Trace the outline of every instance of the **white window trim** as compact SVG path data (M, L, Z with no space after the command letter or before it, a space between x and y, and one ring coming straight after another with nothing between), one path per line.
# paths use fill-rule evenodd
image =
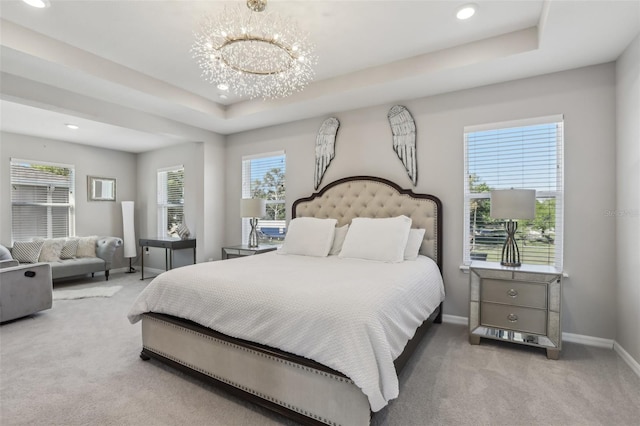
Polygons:
M54 203L50 202L44 203L27 203L25 204L52 207L69 207L68 237L75 236L75 195L76 191L75 182L75 165L71 164L16 158L10 157L10 164L9 172L10 176L10 184L13 184L12 177L12 173L11 169L14 163L26 163L32 165L49 166L54 167L65 168L71 170L69 199L69 203ZM47 219L48 223L48 233L51 234L52 230L52 217L48 215ZM15 242L14 238L13 221L12 217L11 234L11 243ZM11 200L11 205L23 204L25 203L14 203ZM10 194L10 199L13 197Z
M278 150L269 152L242 156L241 162L242 166L242 181L241 179L242 191L241 198L251 198L251 183L250 168L245 168L245 162L248 161L271 157L286 156L286 150ZM241 239L243 245L248 239L250 229L249 218L242 218L241 221ZM265 204L286 204L286 199L284 200L265 200ZM288 215L285 207L285 217L288 217Z
M177 171L185 171L183 164L167 167L157 169L157 185L156 189L157 209L157 236L160 238L168 238L167 228L168 228L166 209L172 207L184 207L184 204L175 204L163 203L160 199L160 185L165 183L160 183L161 173Z
M464 126L463 138L464 154L464 168L463 172L464 192L463 231L463 248L461 269L466 270L470 264L470 245L468 219L470 215L469 204L471 199L490 198L490 193L469 193L468 165L468 144L466 138L467 133L496 130L553 123L558 123L562 129L561 136L561 143L556 145L557 153L560 163L560 173L556 173L556 183L557 191L536 191L536 198L554 196L556 200L556 214L555 223L556 233L561 237L554 240L555 250L555 267L561 270L563 269L564 212L564 176L565 172L564 157L564 114L555 114L546 116L467 126Z

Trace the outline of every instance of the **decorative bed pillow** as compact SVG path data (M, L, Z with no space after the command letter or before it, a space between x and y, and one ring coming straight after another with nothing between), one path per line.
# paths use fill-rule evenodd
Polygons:
M45 241L32 241L30 242L14 242L12 252L13 258L21 263L37 263L40 255L40 252Z
M392 218L354 218L349 228L339 257L344 258L353 258L395 263L404 261L404 254L407 243L412 220L405 215Z
M331 248L328 255L338 255L342 248L345 238L347 234L349 225L344 225L341 227L337 227L335 230L333 243Z
M79 242L77 238L70 238L66 239L60 255L60 259L72 259L76 257L78 246L78 242Z
M322 219L306 217L291 219L284 241L283 246L279 251L280 254L291 254L322 257L326 257L331 249L333 243L337 220L335 219Z
M420 248L424 239L425 229L410 229L407 244L405 248L404 255L404 260L416 260L418 257Z
M78 247L76 253L76 257L96 257L96 252L95 248L97 239L97 236L92 236L88 237L78 237Z
M41 262L56 262L60 260L60 256L65 240L64 238L56 238L54 239L34 239L34 241L42 241L43 243L40 253L38 261Z

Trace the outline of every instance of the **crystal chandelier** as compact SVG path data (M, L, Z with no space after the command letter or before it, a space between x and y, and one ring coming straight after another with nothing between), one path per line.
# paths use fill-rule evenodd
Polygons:
M202 71L202 77L224 89L228 88L234 94L251 98L283 98L303 89L312 79L314 75L313 67L317 62L317 58L313 53L313 47L307 39L307 34L300 32L296 24L289 19L265 11L267 0L247 0L246 7L242 5L224 9L223 13L208 17L204 20L199 31L195 35L196 40L192 48L192 52Z

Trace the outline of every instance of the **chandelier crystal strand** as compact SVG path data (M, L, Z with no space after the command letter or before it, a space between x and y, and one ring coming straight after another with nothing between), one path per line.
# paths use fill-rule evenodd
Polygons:
M314 46L309 42L307 34L300 31L295 23L285 17L263 11L267 0L248 0L246 6L242 5L224 9L223 13L208 17L202 22L200 30L196 33L192 52L201 69L203 78L214 84L226 84L235 95L252 98L274 99L286 97L305 88L313 78L314 74L313 66L317 63L317 57L313 54Z

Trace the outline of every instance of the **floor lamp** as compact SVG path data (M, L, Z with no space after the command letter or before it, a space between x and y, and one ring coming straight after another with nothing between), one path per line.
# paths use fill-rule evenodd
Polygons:
M124 256L129 258L129 270L125 273L132 273L137 271L132 266L132 258L137 257L137 247L135 239L134 210L134 201L123 201L122 204L123 226Z
M515 238L515 233L517 229L517 223L513 220L524 219L535 219L536 191L527 189L509 189L507 190L495 190L491 191L491 196L490 217L496 219L506 219L505 226L507 236L502 249L501 262L502 266L517 267L521 266L519 250Z
M258 236L256 227L258 223L259 218L263 218L266 213L266 205L265 200L256 198L249 198L245 199L241 199L241 217L250 219L251 230L249 236L248 246L252 248L258 247Z

